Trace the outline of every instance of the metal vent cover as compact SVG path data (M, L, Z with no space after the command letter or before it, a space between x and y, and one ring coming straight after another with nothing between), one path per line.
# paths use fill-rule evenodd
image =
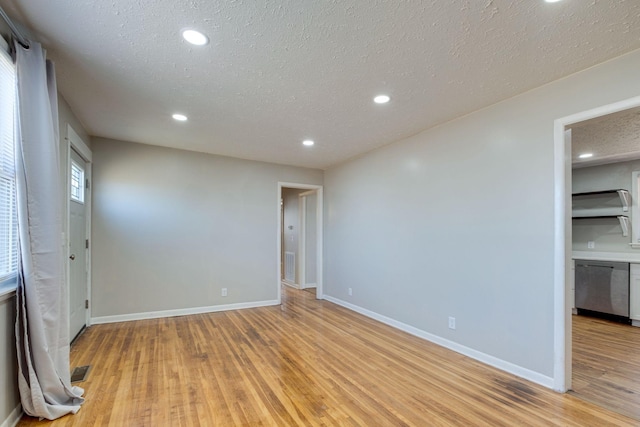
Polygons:
M71 373L71 383L80 382L81 382L85 381L91 367L91 365L84 365L86 366L75 367Z

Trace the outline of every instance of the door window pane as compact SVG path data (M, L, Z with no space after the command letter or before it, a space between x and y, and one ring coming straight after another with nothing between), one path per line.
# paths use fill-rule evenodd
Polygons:
M84 169L75 162L71 160L71 190L70 188L71 199L75 201L80 203L84 203Z

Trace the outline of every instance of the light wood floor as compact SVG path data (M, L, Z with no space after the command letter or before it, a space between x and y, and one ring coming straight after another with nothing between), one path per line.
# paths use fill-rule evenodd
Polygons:
M484 365L476 361L381 324L328 302L316 301L310 292L283 288L284 305L219 313L93 326L77 340L71 356L73 366L89 364L93 366L87 381L78 385L85 387L87 400L78 414L49 423L26 417L18 425L91 426L97 425L128 426L321 426L632 426L638 423L567 394L559 394Z
M640 421L640 328L584 316L573 316L573 374L572 379L574 392L578 396L632 417Z

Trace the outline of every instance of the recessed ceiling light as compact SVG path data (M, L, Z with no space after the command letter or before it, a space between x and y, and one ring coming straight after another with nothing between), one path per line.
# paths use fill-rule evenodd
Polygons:
M581 159L589 158L593 156L593 153L582 153L584 154L580 154L579 157Z
M379 104L383 104L388 102L390 101L390 97L386 95L379 95L375 97L374 98L374 102Z
M308 146L312 146L314 145L314 141L312 140L304 140L302 143L303 145Z
M562 1L560 0L545 0L545 2L550 3L554 3Z
M172 115L172 118L178 121L187 121L187 116L186 116L182 114L177 114L177 113Z
M198 31L190 29L186 29L182 31L182 35L185 40L191 44L199 46L206 45L209 41L208 37L204 34Z

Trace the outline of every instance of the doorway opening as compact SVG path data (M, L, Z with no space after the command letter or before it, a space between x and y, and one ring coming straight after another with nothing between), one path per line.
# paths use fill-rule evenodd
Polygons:
M590 386L584 372L589 371L602 373L592 377L596 383L613 385L622 390L624 385L616 382L615 375L611 373L607 376L607 368L586 362L583 356L588 353L597 354L597 349L588 348L586 353L584 342L589 341L595 348L596 334L590 336L593 327L605 328L612 326L607 324L585 326L585 317L574 318L576 307L576 296L574 260L585 258L593 260L614 261L624 258L631 260L637 258L640 264L640 250L633 251L632 246L638 242L636 232L629 231L629 225L640 220L637 214L638 192L630 191L632 198L625 203L626 195L619 193L620 187L632 187L632 173L620 172L620 177L630 182L621 184L611 173L606 174L601 182L595 183L599 169L617 167L633 167L629 161L640 161L640 148L615 151L612 146L598 159L592 161L576 159L578 154L589 154L590 149L577 154L578 145L586 147L585 141L586 129L592 134L605 121L620 117L633 109L640 107L640 96L596 108L556 120L554 132L555 148L555 285L555 312L554 333L555 339L554 388L559 391L572 391ZM578 396L618 412L625 412L610 404L613 399L611 395L599 402L577 392ZM590 213L573 212L578 219L572 219L572 208L583 209L584 199L592 205ZM640 333L633 326L623 332ZM577 340L574 350L574 332ZM613 200L609 195L614 195L618 200ZM603 199L594 203L593 198ZM580 179L574 183L574 176ZM574 205L574 192L577 200Z
M281 288L282 284L300 289L308 289L315 288L316 299L323 299L322 275L323 267L323 209L322 205L323 197L322 186L303 184L278 182L278 225L277 256L278 280L277 287L278 302L281 303L282 295Z

